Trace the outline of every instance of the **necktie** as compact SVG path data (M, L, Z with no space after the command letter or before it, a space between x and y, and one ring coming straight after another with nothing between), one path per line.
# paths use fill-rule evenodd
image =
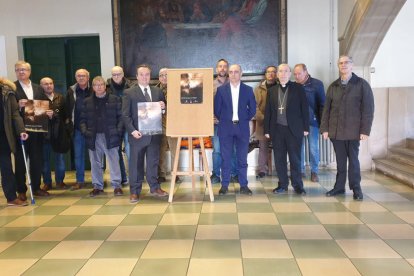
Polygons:
M148 92L148 89L146 88L144 88L144 95L147 102L151 102L151 98Z

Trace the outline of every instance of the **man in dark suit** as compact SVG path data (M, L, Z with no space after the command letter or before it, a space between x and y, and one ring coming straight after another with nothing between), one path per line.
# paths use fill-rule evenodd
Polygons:
M267 138L271 138L274 150L275 165L279 179L279 184L272 192L276 194L287 192L289 182L287 170L287 155L289 155L291 179L292 185L296 193L302 195L306 194L301 176L301 150L303 137L309 134L309 118L308 105L305 92L302 85L290 81L291 71L288 64L279 64L277 72L277 76L280 84L269 88L266 103L264 122L264 133Z
M157 177L157 171L159 160L159 153L160 149L161 135L142 135L138 126L138 108L137 104L140 102L160 102L161 109L165 109L165 98L163 92L158 88L153 86L149 87L151 71L149 65L139 65L137 69L137 74L138 86L124 90L124 96L122 100L122 115L125 127L129 135L130 150L129 171L130 193L130 203L138 202L142 188L142 184L144 177L144 160L146 157L146 179L150 187L150 193L155 196L164 197L169 194L161 189Z
M44 100L48 101L47 97L44 93L42 88L38 84L32 83L30 79L31 71L31 65L24 61L18 61L15 65L15 69L17 80L14 82L16 86L16 100L17 98L20 113L23 117L24 112L24 108L28 100ZM29 137L25 143L25 148L27 155L30 160L30 173L32 189L35 196L49 196L49 192L41 190L40 186L41 182L41 175L43 164L43 153L44 133L34 132L30 132ZM25 176L26 171L22 149L20 146L16 146L15 163L15 170L18 198L23 201L27 200L26 192L27 190Z
M222 173L222 185L219 194L223 195L227 193L230 180L230 176L231 158L234 146L235 144L236 150L238 173L241 194L252 195L252 191L248 188L247 173L247 157L250 132L249 127L249 121L256 115L256 103L252 88L241 82L242 70L240 65L235 64L230 66L229 71L229 78L230 82L219 87L214 98L214 114L218 121L218 133L221 150L222 163L221 167Z

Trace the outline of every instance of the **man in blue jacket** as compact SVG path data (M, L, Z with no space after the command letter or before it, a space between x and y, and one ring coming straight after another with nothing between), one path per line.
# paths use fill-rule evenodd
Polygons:
M252 88L241 82L242 70L241 65L235 64L230 66L229 71L229 78L230 82L219 87L214 98L214 114L218 120L218 134L221 148L222 164L221 168L222 172L222 185L219 194L223 195L227 193L230 180L230 176L231 158L234 145L236 149L238 172L241 194L252 195L252 191L248 188L247 173L247 159L250 129L249 131L249 121L255 116L256 110L256 103Z

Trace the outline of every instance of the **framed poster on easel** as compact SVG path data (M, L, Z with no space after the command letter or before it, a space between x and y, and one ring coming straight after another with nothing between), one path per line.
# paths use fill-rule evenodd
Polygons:
M167 112L167 121L166 136L178 137L177 142L177 146L172 174L169 202L172 202L176 176L179 175L191 175L193 188L195 184L194 175L204 176L204 180L209 191L210 200L214 201L213 193L209 175L209 170L204 145L203 137L214 136L213 93L213 68L192 68L190 69L168 69L168 75ZM180 146L183 137L188 137L189 145L189 171L177 171ZM200 140L201 152L204 166L202 171L194 171L192 138L197 136Z

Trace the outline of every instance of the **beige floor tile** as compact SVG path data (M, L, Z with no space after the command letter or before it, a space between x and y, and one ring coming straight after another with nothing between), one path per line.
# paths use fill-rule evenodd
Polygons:
M412 192L413 190L413 188L408 186L409 185L387 185L389 186L385 186L389 189L394 192L399 193L403 193Z
M41 205L44 206L68 206L72 205L81 199L78 197L66 197L64 198L53 198Z
M206 203L204 203L202 207L201 213L236 213L237 211L237 207L236 203L219 203L213 202L215 203L208 202Z
M273 213L238 213L238 216L239 224L253 224L270 225L274 225L279 224L279 223L275 214Z
M343 202L343 205L348 209L353 212L385 212L388 210L386 209L377 203L373 202L362 202L350 201L348 202Z
M317 196L309 195L305 197L303 197L303 201L306 202L312 203L317 202L325 203L334 202L338 202L338 199L335 197L327 197L324 195Z
M225 239L239 239L239 229L238 225L198 225L196 236L196 239L212 239L216 240Z
M395 216L396 215L406 222L412 224L414 224L414 212L412 211L408 211L406 212L394 212Z
M190 258L193 244L193 240L150 240L141 256L142 259L171 258Z
M5 260L0 260L1 274L2 275L21 275L29 268L39 260L37 259L3 259Z
M124 215L93 215L86 220L81 226L118 226L126 216L126 214Z
M105 205L112 206L123 205L127 205L129 206L131 204L129 199L129 195L127 195L128 193L124 190L125 195L121 197L115 197L109 200Z
M375 180L363 179L362 178L361 183L362 188L365 187L381 187L382 185L376 181Z
M23 241L61 241L68 235L77 228L75 227L40 227L34 231L22 240Z
M115 275L119 276L124 275L130 275L138 259L121 259L123 258L115 259L110 259L105 258L101 259L90 259L82 268L76 276L84 276L99 275L101 276L106 275L110 276Z
M95 251L100 247L103 241L88 241L84 240L82 241L62 241L54 248L43 257L43 259L86 259L90 258Z
M368 226L378 235L383 239L414 239L414 228L411 226L407 224L369 224Z
M36 206L32 205L28 205L30 206L20 207L10 207L4 208L0 210L0 216L21 216L32 211L32 210L36 208Z
M345 275L343 276L361 275L349 259L298 259L296 260L301 271L303 276L318 276L323 275L336 276Z
M76 206L71 206L62 212L60 215L92 215L98 210L101 208L101 205L74 205Z
M262 258L266 259L271 258L293 258L293 255L288 244L286 240L241 240L241 244L242 254L243 258Z
M5 242L0 242L0 252L2 252L6 249L13 245L16 242L12 241L3 241Z
M236 202L239 203L268 203L269 201L269 200L266 194L256 194L253 196L238 195L236 197Z
M414 259L406 259L410 264L414 267Z
M306 239L332 239L332 238L322 225L281 225L282 229L284 232L287 239L297 239L301 240Z
M405 198L402 196L396 193L391 192L389 193L367 193L368 196L372 199L376 201L383 202L409 202L409 199Z
M199 213L171 213L167 214L164 214L159 224L160 225L196 225L198 222L199 217Z
M56 216L52 215L38 215L34 216L28 215L23 216L19 217L6 225L3 227L38 227L42 225L50 220L54 217Z
M401 258L399 254L398 254L389 246L383 241L378 239L376 240L372 239L368 240L360 240L349 239L347 240L338 240L336 241L338 244L349 258Z
M314 212L315 216L319 219L322 224L363 224L357 217L350 212Z
M311 211L307 205L306 203L296 202L278 202L276 203L272 203L273 210L277 213L298 213L296 212L302 213L307 212L311 212Z
M110 241L129 241L148 240L150 239L152 235L156 228L156 225L143 225L141 226L118 226L108 238L107 240Z
M139 204L131 210L130 214L160 214L164 213L167 208L168 208L169 204L155 204L141 205Z
M190 262L188 271L187 276L212 276L210 275L219 276L242 276L243 272L242 259L191 259Z

